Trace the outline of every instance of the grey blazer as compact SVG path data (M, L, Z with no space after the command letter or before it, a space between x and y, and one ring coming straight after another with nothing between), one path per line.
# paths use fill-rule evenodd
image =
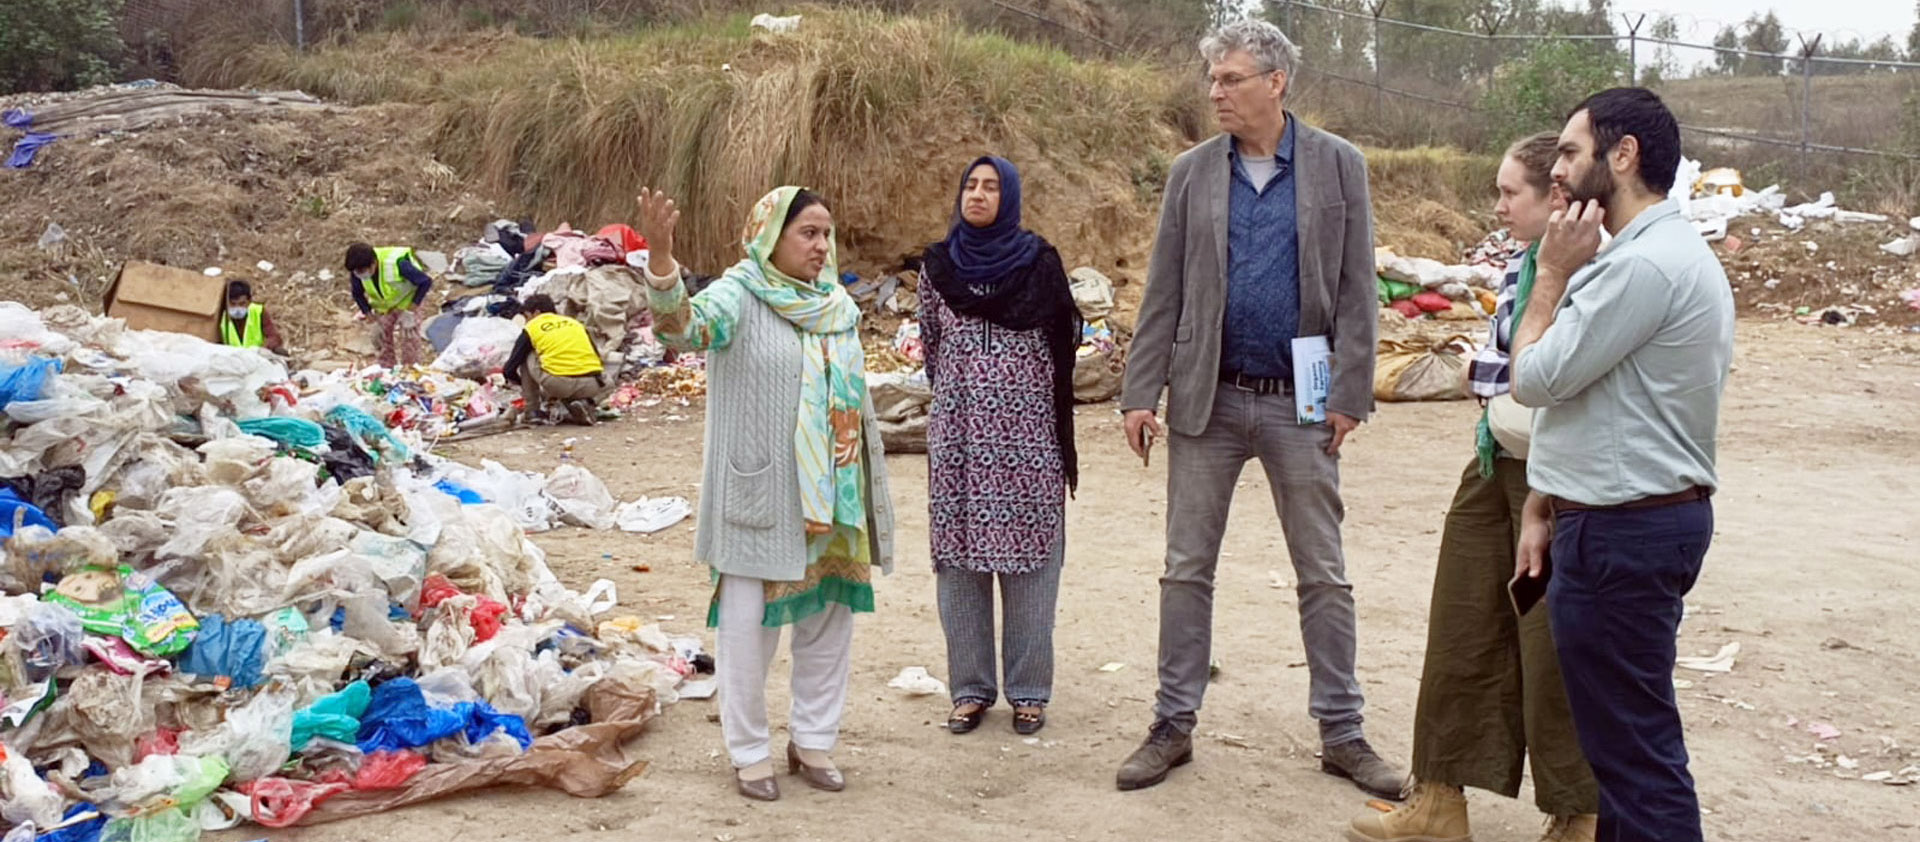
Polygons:
M1218 384L1227 281L1231 137L1223 133L1180 154L1171 168L1124 382L1122 409L1158 410L1163 391L1168 393L1167 421L1176 434L1200 435L1208 424ZM1296 183L1301 314L1300 336L1329 335L1332 352L1329 410L1364 421L1373 411L1372 385L1377 327L1377 294L1368 177L1364 156L1349 142L1290 117L1296 129L1293 172Z

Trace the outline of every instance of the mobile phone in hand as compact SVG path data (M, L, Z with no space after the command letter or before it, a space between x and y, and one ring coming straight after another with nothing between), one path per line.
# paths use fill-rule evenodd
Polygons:
M1152 428L1147 426L1143 426L1141 431L1143 447L1142 446L1143 466L1150 467L1150 461L1151 453L1155 438L1154 432Z

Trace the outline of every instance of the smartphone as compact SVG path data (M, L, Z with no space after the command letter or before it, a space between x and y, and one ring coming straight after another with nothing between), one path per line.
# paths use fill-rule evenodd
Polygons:
M1528 577L1517 574L1509 583L1508 588L1511 601L1517 615L1524 616L1545 597L1552 571L1550 558L1543 561L1540 575L1536 577Z
M1155 438L1154 432L1152 428L1143 426L1141 433L1143 445L1143 466L1150 467L1150 461L1151 453Z

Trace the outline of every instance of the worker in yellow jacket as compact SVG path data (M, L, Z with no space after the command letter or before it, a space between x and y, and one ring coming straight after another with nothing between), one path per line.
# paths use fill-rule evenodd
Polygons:
M237 347L259 347L283 357L286 353L284 341L263 305L253 302L251 284L241 280L229 281L226 290L226 307L220 316L219 323L222 344Z
M570 420L581 425L595 424L598 400L609 391L613 383L604 370L602 359L582 323L574 319L557 314L555 303L549 295L535 294L522 304L522 312L528 320L505 365L503 373L508 382L518 384L522 391L528 422L546 423L546 404L551 401L563 402Z
M372 334L380 365L390 369L399 364L413 366L421 364L421 336L417 307L426 300L432 281L410 247L377 248L365 243L352 243L346 252L345 267L349 274L349 289L360 315L373 323Z

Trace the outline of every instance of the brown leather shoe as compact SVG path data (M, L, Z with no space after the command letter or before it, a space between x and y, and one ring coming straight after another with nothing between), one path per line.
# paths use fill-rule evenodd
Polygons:
M1329 774L1350 779L1364 792L1377 797L1397 801L1404 797L1409 778L1406 772L1393 766L1381 758L1363 738L1323 747L1322 755L1322 770Z
M844 777L838 769L830 766L810 766L803 760L796 745L789 742L787 756L790 773L799 775L811 787L825 791L836 792L844 790L845 786Z
M1141 746L1132 753L1119 770L1116 782L1119 790L1128 791L1154 786L1163 781L1172 769L1191 762L1193 755L1191 735L1182 732L1169 721L1159 721L1152 726L1148 736Z
M744 797L754 800L771 802L779 800L780 794L777 782L769 767L767 776L750 780L740 775L747 769L735 769L737 791ZM770 766L772 764L764 762L760 765Z

